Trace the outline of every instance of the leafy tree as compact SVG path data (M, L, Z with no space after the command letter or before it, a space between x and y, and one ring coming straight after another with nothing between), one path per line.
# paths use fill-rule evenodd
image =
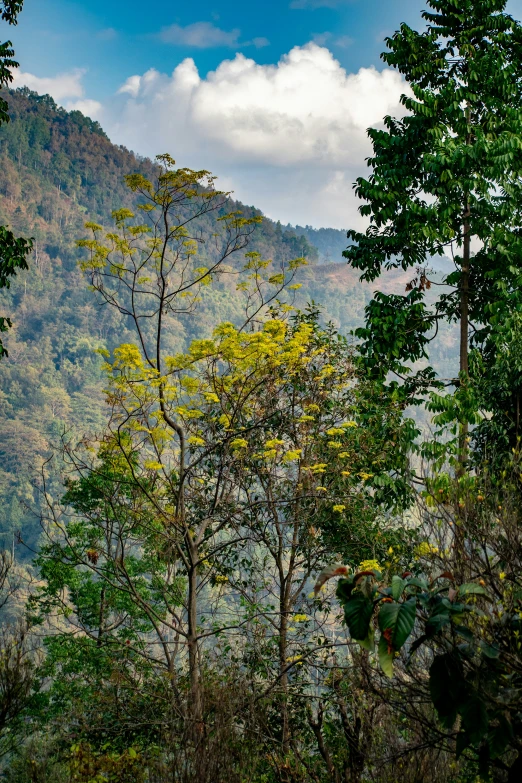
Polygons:
M18 269L28 269L27 258L32 249L32 241L21 238L16 238L12 232L4 226L0 226L0 288L10 288L10 278L16 275ZM0 333L6 332L12 325L11 320L5 316L0 316ZM7 351L0 340L0 357L9 355Z
M374 281L385 268L417 269L404 295L378 293L366 308L366 327L358 330L367 367L383 379L390 370L406 381L402 391L408 397L435 384L435 372L429 367L410 372L417 362L428 359L427 349L443 319L460 323L460 383L453 402L435 396L431 406L441 414L440 424L460 420L460 452L463 459L468 422L474 420L475 402L468 393L469 342L482 351L492 333L493 326L511 310L520 307L520 251L521 197L522 27L505 12L506 0L428 0L429 9L421 14L427 23L424 31L418 33L405 24L387 41L388 51L381 57L405 76L408 92L400 98L406 113L402 119L385 117L385 128L368 130L373 146L370 177L357 179L356 192L364 202L359 211L371 220L367 232L348 231L353 244L343 252L351 265L363 271L362 280ZM427 298L432 283L428 267L432 256L450 255L456 270L444 277L440 295L430 304Z
M27 257L32 248L32 241L21 238L16 238L13 233L4 226L0 226L0 288L9 288L10 282L9 278L16 274L17 269L27 269ZM18 63L13 59L14 53L10 40L0 44L0 89L9 85L12 80L12 69L18 67ZM23 0L0 0L0 18L11 25L17 24L17 18L22 9ZM0 124L9 122L8 105L4 98L0 96ZM0 333L7 331L12 324L9 318L0 316ZM0 358L8 355L0 339Z
M8 86L12 81L12 70L20 65L13 59L14 53L10 40L0 44L0 89ZM23 4L23 0L2 0L0 3L0 19L6 22L10 25L16 25L18 15L22 10ZM9 116L7 112L8 106L4 98L0 96L0 123L9 122Z
M520 576L520 504L519 500L520 460L516 451L509 469L503 471L502 483L486 469L475 475L453 479L441 474L428 479L428 486L421 509L421 539L411 558L405 557L381 570L376 562L366 569L327 568L318 582L340 574L337 592L350 634L372 658L375 652L384 673L393 680L389 686L377 685L381 695L409 720L424 724L424 743L454 749L458 758L466 759L483 778L489 780L491 771L506 772L508 781L518 781L522 765L520 708L520 688L522 665L519 640L522 604ZM430 702L436 710L438 722L431 719L425 708Z

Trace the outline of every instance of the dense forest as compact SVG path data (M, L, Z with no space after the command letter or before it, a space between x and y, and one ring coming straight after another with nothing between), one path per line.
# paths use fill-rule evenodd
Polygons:
M0 186L0 222L10 225L17 234L34 237L31 275L18 277L2 296L2 308L11 314L13 328L4 340L11 359L2 365L0 415L3 423L0 435L0 485L4 501L0 513L0 538L9 547L18 534L33 548L41 528L33 510L39 499L32 488L35 462L41 461L64 429L90 432L104 425L104 378L99 349L111 350L126 338L127 319L103 307L92 297L77 265L81 256L75 242L85 235L84 224L88 218L109 227L113 209L135 206L136 198L125 186L124 175L137 172L153 177L154 164L110 143L100 127L80 113L61 110L51 98L20 89L9 94L10 123L0 126L0 152L3 174ZM364 308L371 296L371 288L360 284L358 277L342 260L340 248L346 247L345 231L284 228L265 218L254 230L244 251L258 252L278 264L303 255L309 263L299 278L302 288L294 293L297 307L313 301L321 306L323 323L332 320L344 335L364 321ZM191 339L207 335L218 322L241 319L241 304L228 285L217 281L201 309L187 316L181 315L174 331L177 350L187 346ZM456 338L449 333L440 358L450 363L455 354ZM231 201L225 210L240 210L245 217L261 215L258 210ZM337 245L338 262L323 266L318 261ZM201 220L199 230L210 236L212 224ZM22 546L18 555L23 559L27 556ZM396 285L392 277L385 286Z
M418 32L405 24L387 40L383 61L400 72L410 88L402 98L404 114L367 131L373 148L368 174L354 184L369 228L362 231L280 225L222 191L210 172L180 168L167 151L152 162L112 143L97 122L24 88L9 90L14 53L9 42L0 45L0 609L0 779L13 783L405 783L514 783L522 777L522 529L520 404L522 397L522 26L505 12L505 0L429 0ZM0 0L1 20L15 24L23 3Z

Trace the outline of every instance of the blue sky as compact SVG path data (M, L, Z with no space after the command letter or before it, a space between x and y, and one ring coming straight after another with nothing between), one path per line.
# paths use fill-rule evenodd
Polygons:
M181 165L209 169L219 176L222 186L234 190L238 198L285 222L344 228L361 225L352 183L365 169L365 159L370 152L365 129L379 124L386 113L401 113L400 96L406 87L398 74L380 61L384 37L397 29L402 21L418 28L424 24L420 14L426 3L421 0L268 0L256 4L242 0L200 0L193 2L126 0L25 0L19 26L4 32L12 38L21 67L15 81L41 93L48 92L65 108L78 109L100 121L112 140L148 157L169 151ZM516 18L522 18L522 0L509 0L508 9Z
M141 72L153 67L168 73L185 57L193 56L202 75L215 68L226 57L239 50L263 64L274 63L295 45L302 45L315 38L325 43L345 68L350 71L373 64L381 68L379 59L384 36L397 28L401 21L415 22L423 5L419 0L293 0L266 0L262 3L252 3L241 0L200 0L195 3L158 0L150 4L150 13L142 0L26 0L19 27L10 32L23 70L47 76L72 68L83 68L87 70L84 80L87 89L100 99L114 91L130 73ZM202 34L201 48L190 43L190 27L202 23L218 29L224 35L207 35L207 48ZM178 36L161 33L173 25L179 26Z

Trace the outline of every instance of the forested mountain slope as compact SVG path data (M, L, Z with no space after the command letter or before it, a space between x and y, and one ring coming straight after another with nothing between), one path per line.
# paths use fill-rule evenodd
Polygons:
M11 122L0 127L0 224L7 224L19 235L35 237L29 272L19 276L9 291L2 294L0 307L11 315L14 325L5 342L10 356L0 364L0 539L7 543L13 540L13 533L22 528L34 543L38 532L30 508L39 506L33 486L35 469L50 452L51 445L65 428L80 433L102 427L104 413L103 382L97 348L111 349L126 339L126 323L112 308L100 308L77 267L80 252L74 243L86 234L84 224L87 219L110 227L112 209L134 206L135 198L124 185L124 174L139 172L152 177L155 164L111 143L99 125L76 111L69 113L57 106L52 99L23 89L9 94ZM265 219L252 236L248 250L255 250L276 262L306 255L310 265L300 274L299 306L313 300L322 306L324 319L332 319L345 334L360 323L372 289L360 283L356 272L343 263L318 264L334 254L342 233L333 230L293 229ZM172 343L180 347L193 337L206 336L215 324L223 320L233 320L238 306L231 292L219 284L206 296L204 309L180 322ZM229 208L242 210L246 217L259 213L257 209L232 202ZM388 279L385 285L404 285L401 276ZM319 250L310 243L316 238Z

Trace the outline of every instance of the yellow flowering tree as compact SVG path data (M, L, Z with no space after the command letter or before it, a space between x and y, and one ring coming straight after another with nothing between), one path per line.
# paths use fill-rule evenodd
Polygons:
M58 612L82 632L81 643L68 632L51 641L55 662L76 676L99 665L100 655L143 690L154 685L153 672L163 672L170 691L168 716L181 717L193 747L201 735L205 715L203 672L216 656L251 662L254 680L269 692L279 692L283 747L288 745L290 726L288 700L295 671L305 672L325 638L324 619L318 603L307 599L312 574L321 569L333 550L355 562L383 554L400 532L385 524L378 507L398 508L407 496L407 454L397 435L402 412L391 400L384 403L358 375L351 348L331 327L321 327L315 307L302 314L293 310L294 277L305 259L274 263L253 252L242 252L256 221L226 213L226 194L213 190L213 179L205 172L178 171L167 157L156 185L132 175L128 185L142 196L143 225L127 209L114 212L115 230L108 233L91 224L92 238L78 243L89 252L82 265L96 294L127 317L135 336L106 356L110 418L105 435L96 442L65 449L73 473L61 507L49 502L48 542L38 559L45 582L38 601L43 612ZM180 313L197 317L201 299L224 274L229 276L244 304L242 321L222 323L180 352L171 351ZM215 216L214 248L199 247L198 221Z
M213 546L223 546L220 538L228 524L230 459L240 450L241 437L236 436L238 412L250 410L257 388L265 382L268 374L300 361L309 332L304 326L289 337L284 315L292 306L280 300L286 286L291 299L293 279L304 258L276 264L254 252L242 253L259 218L244 219L238 212L227 213L228 194L214 189L214 178L207 172L176 168L168 155L158 158L162 167L155 184L138 174L126 177L130 189L141 197L138 219L128 208L114 211L115 230L107 232L93 223L86 224L93 237L77 242L89 256L80 264L101 301L125 315L136 339L119 346L105 364L109 379L107 398L112 414L103 441L87 446L82 453L73 449L67 453L79 479L71 484L65 499L74 516L51 505L50 545L42 554L42 569L50 562L48 600L56 609L58 584L65 587L73 572L64 570L57 583L52 563L59 559L72 567L85 568L100 586L98 621L80 611L84 632L100 641L113 621L119 630L120 644L134 645L143 657L150 656L150 645L131 628L135 611L157 639L154 655L167 668L174 686L176 666L183 665L185 650L191 686L190 713L195 727L202 715L199 642L213 632L201 629L198 602L208 583L209 553ZM173 354L167 350L181 315L196 317L203 290L224 275L230 275L245 306L241 324L222 323L208 339L193 341L187 353ZM125 596L126 622L110 618L108 590ZM204 244L201 238L202 221L214 220L212 243ZM208 473L209 454L220 454L218 472ZM267 307L277 302L283 318L267 318ZM75 522L79 513L88 523L82 527ZM260 426L254 417L248 429Z

